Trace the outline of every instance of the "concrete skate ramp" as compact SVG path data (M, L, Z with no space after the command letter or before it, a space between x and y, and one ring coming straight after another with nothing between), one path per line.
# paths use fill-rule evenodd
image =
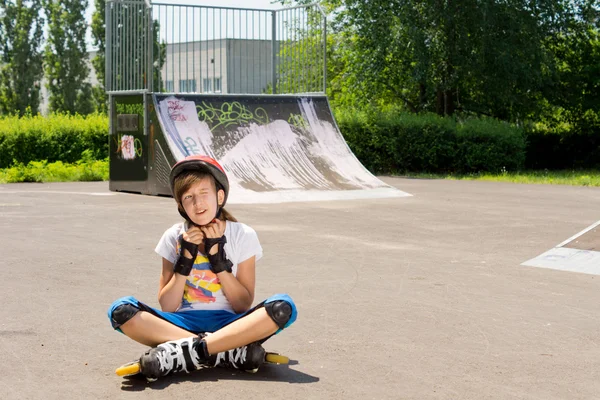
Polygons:
M521 265L546 268L600 275L600 220L582 231L546 252L533 259L526 261Z
M394 197L411 196L386 184L374 176L356 159L338 129L325 96L242 96L166 95L154 94L154 103L162 130L174 159L178 160L193 154L207 154L218 160L227 171L231 184L230 203L271 203L291 201L302 201Z

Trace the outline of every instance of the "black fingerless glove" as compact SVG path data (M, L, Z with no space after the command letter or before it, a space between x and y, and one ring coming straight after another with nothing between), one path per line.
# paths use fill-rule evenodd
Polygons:
M198 245L185 241L182 236L180 239L180 252L178 257L175 263L173 268L174 272L185 276L189 276L195 261L198 250ZM192 257L191 259L184 257L184 250L188 250Z
M224 249L224 245L227 241L225 236L218 238L204 238L205 251L210 264L210 268L212 272L217 273L221 272L226 271L231 273L233 264L230 260L227 259L226 254ZM210 254L210 251L216 243L218 247L217 253L213 255Z

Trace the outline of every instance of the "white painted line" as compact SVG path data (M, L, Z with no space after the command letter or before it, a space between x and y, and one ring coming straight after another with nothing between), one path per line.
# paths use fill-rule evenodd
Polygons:
M568 239L561 243L556 246L557 247L562 247L579 237L590 231L596 227L600 225L600 221L598 221L594 224L593 224L587 228Z
M600 252L596 251L583 250L561 247L556 247L535 258L522 263L521 265L535 267L583 273L596 275L600 275Z
M600 252L596 251L575 249L564 247L564 246L600 225L600 221L597 222L542 254L520 265L536 267L591 274L600 275Z

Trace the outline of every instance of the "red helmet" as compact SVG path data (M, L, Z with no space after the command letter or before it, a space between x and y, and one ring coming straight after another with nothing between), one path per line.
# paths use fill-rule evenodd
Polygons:
M226 174L222 166L214 159L208 156L198 155L191 155L178 162L172 167L170 175L170 184L171 192L174 196L174 186L175 178L183 172L192 171L198 171L205 172L214 177L217 185L217 191L221 188L224 192L224 200L221 206L222 208L224 206L227 200L229 191L229 182Z

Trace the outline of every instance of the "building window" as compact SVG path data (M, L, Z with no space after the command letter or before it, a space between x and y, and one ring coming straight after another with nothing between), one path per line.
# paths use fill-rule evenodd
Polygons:
M187 79L189 80L180 80L179 82L179 86L180 92L196 92L196 80L192 79Z
M220 92L222 91L221 86L221 78L214 78L214 91L216 92Z
M168 92L174 92L174 87L173 80L168 80L166 81L165 82L165 91Z
M204 78L203 81L203 92L210 92L212 91L212 87L211 83L212 83L210 78Z

